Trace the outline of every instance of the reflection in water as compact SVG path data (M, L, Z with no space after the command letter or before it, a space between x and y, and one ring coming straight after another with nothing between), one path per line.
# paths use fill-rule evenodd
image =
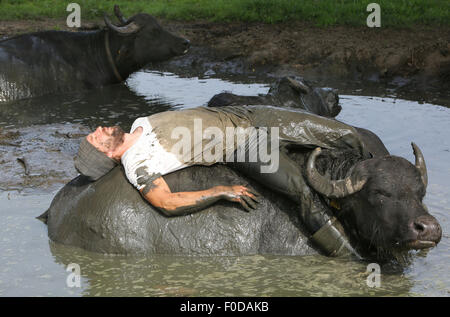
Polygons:
M70 122L83 124L91 128L101 125L117 124L130 127L135 118L146 115L162 111L170 110L173 106L165 100L157 98L148 100L136 94L124 84L120 84L102 88L98 90L69 94L53 95L29 99L25 99L14 102L10 102L0 105L0 127L19 127L39 124L62 123Z
M128 86L139 95L144 97L147 100L163 99L178 107L188 108L192 107L203 106L216 94L223 92L230 92L239 95L249 95L266 94L270 86L263 84L234 83L214 78L201 79L196 77L190 78L181 78L170 73L158 72L149 72L141 71L133 74L127 81Z
M48 240L45 225L33 218L48 206L54 194L29 196L3 193L0 198L3 207L0 214L3 228L0 238L0 248L2 252L0 256L0 296L33 296L37 295L56 296L235 296L299 296L322 295L333 296L352 295L411 295L411 287L418 281L410 276L404 276L397 270L382 275L382 287L376 290L366 286L366 263L318 256L299 257L258 255L243 257L183 257L158 255L147 257L110 256L88 252L77 248L56 244ZM69 288L66 283L69 273L65 270L70 263L78 263L81 271L81 288Z
M429 185L425 201L431 213L439 220L444 232L442 240L437 247L428 251L411 252L410 262L401 267L389 265L381 266L381 287L375 290L366 285L368 263L314 256L298 257L261 255L242 257L180 257L156 255L151 257L135 257L107 256L48 242L46 226L34 218L47 209L55 193L53 187L43 188L40 182L33 183L25 195L12 191L0 193L0 222L4 228L0 231L0 295L101 296L149 295L154 296L230 296L389 295L431 295L448 296L450 287L449 265L450 193L450 143L448 128L450 109L432 105L400 100L345 95L340 97L343 110L338 119L352 124L370 129L378 134L392 153L414 161L409 142L414 141L421 147L428 165ZM123 84L81 94L63 95L17 101L0 105L0 163L2 175L7 176L6 167L19 173L24 171L16 160L17 155L27 158L27 149L38 157L30 156L30 172L36 176L49 177L41 170L39 155L68 160L75 152L74 143L97 124L110 125L118 124L127 130L136 117L175 108L203 105L215 94L226 90L238 94L254 95L267 92L268 86L261 84L236 84L216 79L180 78L169 74L146 72L139 72ZM66 282L69 273L65 270L69 263L79 263L81 270L81 288L68 288ZM64 170L69 176L68 165L53 163L55 171ZM22 153L14 155L19 141ZM18 185L23 177L15 175ZM1 139L9 134L12 139Z
M182 257L157 255L145 258L110 256L88 253L78 249L50 243L50 249L57 262L66 266L70 263L78 263L81 267L83 279L88 282L82 293L86 296L121 296L128 294L138 296L353 296L359 295L396 296L408 294L413 283L410 278L397 274L384 274L381 288L375 289L368 287L366 282L368 275L366 271L367 263L357 262L345 259L336 259L319 256L306 256L302 257L257 255L240 257Z

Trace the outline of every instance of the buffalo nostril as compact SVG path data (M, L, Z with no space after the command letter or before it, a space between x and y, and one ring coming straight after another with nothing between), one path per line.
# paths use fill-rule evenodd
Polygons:
M415 221L414 224L414 229L419 233L424 232L426 228L426 225L422 223Z
M429 215L418 216L411 224L412 231L414 231L418 239L432 241L436 242L436 243L440 241L442 234L442 230L437 220L433 216Z
M186 39L183 43L183 45L187 48L191 47L190 46L190 41Z

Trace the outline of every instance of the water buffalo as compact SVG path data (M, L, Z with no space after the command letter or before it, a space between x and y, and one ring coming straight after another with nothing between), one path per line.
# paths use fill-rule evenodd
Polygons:
M188 40L174 35L163 29L153 17L143 13L137 14L126 20L120 12L119 8L115 5L115 12L120 21L119 25L113 24L105 14L106 28L94 31L82 32L47 31L21 35L0 41L0 101L5 101L48 94L95 88L124 81L131 74L151 62L163 61L175 56L185 54L188 50L190 44Z
M47 222L49 238L54 241L98 252L128 254L242 255L260 253L303 255L314 252L308 242L307 235L299 219L299 206L277 193L266 189L258 176L247 175L244 171L224 165L215 165L207 167L194 166L163 176L173 192L205 189L217 185L247 185L261 192L263 199L258 208L248 213L230 202L220 202L201 212L181 217L166 217L146 202L127 180L121 167L117 167L96 182L90 182L82 176L75 178L58 192L46 213L40 217ZM416 160L414 165L402 158L390 155L379 138L370 131L358 128L359 133L372 157L367 158L352 150L293 148L285 147L285 151L303 170L310 189L306 195L311 195L313 200L328 208L342 224L354 247L365 256L388 258L404 250L428 248L436 245L440 240L442 234L440 226L436 219L430 215L422 202L427 184L427 174L424 158L419 148L413 144Z
M208 103L208 107L220 107L234 105L277 105L283 107L288 107L302 109L306 110L324 117L336 117L342 109L339 103L339 97L335 89L318 87L313 87L312 84L301 77L295 76L283 77L272 84L270 90L266 95L252 96L242 96L229 93L221 93L214 96Z
M320 154L320 149L314 150L309 156L305 169L309 184L318 193L327 199L333 207L335 213L346 229L354 245L361 250L368 250L377 252L378 258L392 255L392 251L397 251L415 249L423 249L436 246L442 235L442 230L437 220L429 214L427 208L423 202L427 185L427 171L423 155L418 146L412 143L415 160L415 165L403 158L391 155L387 152L383 155L379 155L366 160L358 160L353 156L335 157L335 153L331 153L332 158L323 158L321 163L316 163L316 159Z

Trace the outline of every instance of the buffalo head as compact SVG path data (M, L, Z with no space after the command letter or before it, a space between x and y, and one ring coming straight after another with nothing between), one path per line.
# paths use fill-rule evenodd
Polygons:
M268 94L279 101L282 104L289 107L302 108L322 116L331 117L336 117L342 109L339 105L339 98L336 90L329 88L313 87L311 84L300 77L294 76L283 77L271 87Z
M309 183L316 191L332 200L338 208L337 215L357 245L362 246L366 249L375 249L378 253L408 250L413 249L423 249L436 246L441 239L442 231L438 221L430 215L423 201L426 192L427 182L427 171L423 155L418 147L413 142L412 144L416 160L414 165L401 157L389 156L376 157L358 162L349 171L346 178L338 180L333 180L320 174L316 168L316 159L321 150L317 149L309 156L306 174Z
M114 8L115 14L120 22L118 25L112 23L106 14L104 18L107 27L116 35L115 40L118 50L119 56L116 57L116 62L120 65L125 58L129 63L134 62L136 66L141 67L151 62L157 62L166 60L172 57L184 54L188 51L190 44L188 40L174 35L161 27L154 17L144 13L139 13L128 19L126 19L120 11L117 5Z

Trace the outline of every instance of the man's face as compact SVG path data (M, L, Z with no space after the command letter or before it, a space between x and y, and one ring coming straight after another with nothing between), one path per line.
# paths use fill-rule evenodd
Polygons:
M96 130L87 136L87 141L100 151L106 154L113 151L120 145L123 143L124 132L119 126L107 127L103 127L99 126Z

